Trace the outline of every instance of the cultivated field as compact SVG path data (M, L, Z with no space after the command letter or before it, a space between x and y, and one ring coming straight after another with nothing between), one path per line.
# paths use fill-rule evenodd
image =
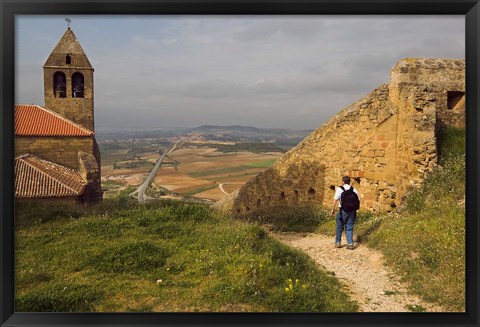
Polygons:
M226 193L230 193L239 188L250 179L270 166L282 154L278 153L260 154L248 152L225 153L219 152L213 148L198 146L193 147L181 148L169 154L169 159L178 163L175 165L167 166L160 169L155 179L154 184L183 195L190 195L195 197L216 200L221 199ZM222 185L224 192L220 187Z
M153 191L148 192L150 197L191 197L211 200L215 201L236 190L253 177L272 165L281 155L281 153L255 153L247 151L231 152L224 153L213 147L215 143L206 141L201 143L181 145L166 157L152 184ZM129 186L137 186L141 184L159 156L158 151L149 151L143 152L137 149L135 158L130 154L132 149L123 149L121 150L112 150L102 153L102 184L105 190L105 197L113 196L123 189Z

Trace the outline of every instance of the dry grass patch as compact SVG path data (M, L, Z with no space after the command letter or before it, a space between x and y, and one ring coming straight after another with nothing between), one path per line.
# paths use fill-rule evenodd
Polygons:
M219 187L218 187L211 189L194 195L194 197L198 198L214 200L217 201L221 199L225 196L225 193L222 192Z
M172 167L161 167L158 171L154 181L155 184L166 188L172 191L176 191L178 189L188 187L196 187L212 182L207 180L193 178L180 172L176 170Z
M245 184L243 183L237 183L233 184L225 184L224 183L223 188L228 194L232 193L237 190L242 186Z

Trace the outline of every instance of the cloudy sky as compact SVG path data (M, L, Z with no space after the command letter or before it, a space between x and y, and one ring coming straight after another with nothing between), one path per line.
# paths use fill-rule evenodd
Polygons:
M72 28L95 70L95 122L97 130L134 128L139 129L190 127L206 124L229 125L233 124L272 128L314 129L343 108L362 97L381 84L388 82L391 68L400 59L410 57L465 58L465 16L70 16ZM43 64L67 28L64 16L16 16L16 104L43 104Z

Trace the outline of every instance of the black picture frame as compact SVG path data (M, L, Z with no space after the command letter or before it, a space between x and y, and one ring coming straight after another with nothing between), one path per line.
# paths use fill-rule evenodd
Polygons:
M480 5L478 0L357 0L303 0L299 1L287 0L232 1L224 0L145 0L141 1L127 0L87 0L79 1L57 0L0 0L1 37L0 41L1 57L1 109L0 176L1 193L0 200L1 215L0 226L0 322L1 326L194 326L265 326L309 326L313 325L330 326L388 326L479 326L478 282L479 270L478 250L479 246L478 238L480 234L478 222L479 212L479 152L479 75ZM90 14L131 14L136 15L159 14L195 14L210 15L225 14L282 15L341 14L399 15L406 14L437 15L452 14L465 15L466 27L466 129L467 133L466 198L466 237L467 243L466 264L466 313L297 313L293 314L275 313L83 313L15 313L14 308L14 126L14 101L15 15L31 15L55 14L69 15Z

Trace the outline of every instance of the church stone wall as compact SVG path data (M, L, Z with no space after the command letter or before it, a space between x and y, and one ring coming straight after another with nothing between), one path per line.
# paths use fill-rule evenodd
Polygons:
M243 213L264 206L273 206L283 203L293 204L308 201L316 201L331 207L335 188L340 185L342 176L349 175L352 179L352 184L360 192L361 208L376 211L390 211L400 204L403 197L410 189L418 185L437 163L436 142L436 128L440 125L464 126L465 113L464 98L461 94L465 92L464 61L458 60L423 59L403 59L392 69L390 83L379 87L368 95L340 112L279 159L274 165L245 184L234 198L230 197L231 204L224 205L236 213Z
M96 158L99 166L100 159L98 147L94 138L90 137L38 137L16 136L15 141L15 156L18 156L27 153L35 155L42 159L54 162L72 169L77 170L79 169L78 153L80 151L93 154Z
M57 163L66 167L79 171L87 183L80 200L78 198L76 201L92 203L102 200L101 182L100 153L98 145L94 137L36 137L16 136L15 141L15 155L16 157L26 153L32 154L42 159Z

